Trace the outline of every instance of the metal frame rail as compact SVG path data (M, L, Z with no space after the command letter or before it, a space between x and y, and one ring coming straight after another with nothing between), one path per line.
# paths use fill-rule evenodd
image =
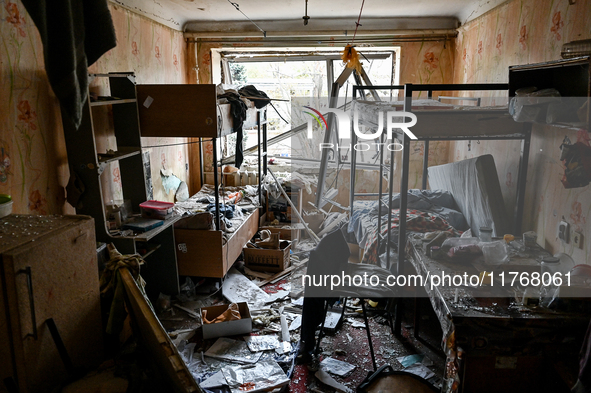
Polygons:
M518 135L464 136L455 137L451 136L440 137L434 136L423 137L416 135L419 141L424 141L422 189L426 189L427 185L429 140L521 140L520 162L519 166L515 212L514 232L520 235L522 227L522 214L524 206L525 191L532 123L523 123L523 133ZM403 111L412 112L412 92L428 92L428 98L432 98L433 91L476 91L509 90L509 85L505 83L491 83L489 84L411 84L388 86L353 86L353 99L357 99L357 92L367 90L404 90L404 100ZM402 273L402 264L405 260L406 252L406 222L410 151L410 139L404 132L399 132L398 137L402 139L403 153L401 169L398 248L398 262L396 272L397 276ZM380 152L380 180L378 198L378 209L384 203L388 208L387 228L391 228L392 214L391 204L393 192L394 150L390 154L388 190L388 204L383 202L382 176L384 167L383 162L384 148ZM368 196L372 194L355 193L355 152L353 148L351 162L351 179L350 202L351 217L353 214L355 196ZM394 333L399 336L401 332L401 319L402 309L400 302L396 305ZM387 230L386 259L387 265L390 269L391 231ZM384 240L380 234L381 222L381 214L378 214L378 255L380 248L380 241ZM356 134L352 133L351 145L354 146L357 142Z
M258 156L258 181L259 207L263 206L262 193L262 185L264 174L266 177L267 171L267 119L266 108L257 109L257 118ZM217 144L219 138L212 138L213 156L213 162L214 190L215 188L214 197L216 206L214 218L216 227L216 230L221 230L220 223L219 195L218 190L220 183L217 168L223 164L223 161L218 161L217 152ZM200 148L201 174L201 183L204 184L203 179L203 165L202 158L203 156L202 141L201 137L199 142Z

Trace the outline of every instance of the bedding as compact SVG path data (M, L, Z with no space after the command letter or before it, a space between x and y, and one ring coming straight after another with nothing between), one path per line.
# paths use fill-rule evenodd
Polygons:
M221 194L219 200L222 205L220 216L225 216L230 225L229 228L238 228L246 219L259 203L258 200L258 191L257 187L248 185L237 187L226 187L222 188L223 198ZM199 192L195 194L185 201L181 202L176 202L174 206L174 212L179 215L194 216L202 215L207 212L214 214L215 209L214 186L205 184ZM213 220L200 219L199 224L194 229L213 229ZM197 223L197 217L192 220ZM233 232L231 229L227 232Z
M432 230L450 231L447 225L458 234L470 228L474 236L479 236L479 227L486 226L493 228L494 236L502 236L506 233L511 233L509 221L500 187L494 159L490 154L474 158L428 168L429 183L433 190L408 190L407 211L419 211L425 220L436 216L438 218L432 221L437 225L420 226L416 216L407 217L408 231L425 232ZM387 219L388 209L382 202L379 206L377 201L355 201L353 214L350 220L348 230L354 233L361 249L366 249L362 262L369 263L378 261L377 239L377 229L378 213L382 215L382 225L381 232L386 235L387 231L384 226ZM392 202L389 206L397 215L390 230L396 231L392 234L393 250L397 249L398 210L401 197L397 194L392 196ZM387 197L382 201L387 202Z
M406 220L407 226L407 233L415 232L422 233L440 231L448 232L455 236L460 236L461 232L452 227L447 221L435 213L428 211L424 211L411 209L407 209L407 216ZM361 263L374 264L382 265L378 261L379 256L386 248L386 242L380 243L383 249L377 250L377 226L369 233L366 244L369 245L365 250ZM396 244L392 248L396 249L397 245L399 221L399 209L392 209L392 219L390 228L387 227L387 220L383 220L381 231L382 236L387 236L388 230L392 231L391 238Z
M462 213L454 209L456 207L454 199L449 192L438 190L418 190L414 189L408 191L407 208L407 231L414 232L449 231L456 236L468 228ZM379 264L378 257L385 249L385 242L381 243L381 250L377 250L377 232L378 214L381 214L381 232L385 237L387 233L387 222L388 210L383 203L380 208L377 201L369 201L355 201L353 213L348 226L348 231L354 233L360 248L366 249L361 263ZM391 206L393 214L391 229L393 232L391 237L393 245L392 250L397 248L399 213L399 194L394 194L392 200ZM387 202L387 197L382 201Z

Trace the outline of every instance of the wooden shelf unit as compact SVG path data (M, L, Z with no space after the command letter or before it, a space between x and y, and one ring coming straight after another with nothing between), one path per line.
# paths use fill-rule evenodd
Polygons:
M107 227L106 206L111 197L105 195L101 182L101 175L110 163L115 163L119 166L123 198L131 202L132 214L140 214L139 204L149 199L146 184L146 177L151 175L146 173L143 159L135 79L134 74L129 71L109 74L93 74L89 76L91 81L97 78L107 78L110 89L110 95L120 99L91 102L89 98L84 106L82 121L79 128L75 130L69 122L64 122L64 132L69 164L77 179L83 184L85 189L75 207L78 214L89 215L95 219L96 240L105 243L113 243L121 254L137 254L137 242L150 242L159 246L144 256L146 262L142 267L142 276L149 284L149 297L157 296L160 292L171 295L179 293L179 285L173 225L177 218L166 220L163 225L151 231L130 236L115 236L110 233ZM112 137L116 140L117 147L112 155L97 152L96 135ZM109 110L98 109L107 105L113 105ZM108 130L110 124L114 127ZM102 118L108 115L109 119Z

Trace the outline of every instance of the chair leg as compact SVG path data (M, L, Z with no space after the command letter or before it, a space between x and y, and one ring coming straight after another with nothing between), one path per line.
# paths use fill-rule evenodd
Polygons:
M375 359L375 356L372 343L368 320L365 305L365 303L363 299L361 299L361 302L364 320L365 323L368 340L373 367L374 373L377 369L376 363Z
M325 300L325 304L323 316L319 334L316 346L314 352L316 355L319 354L320 350L320 344L324 334L324 327L328 309L328 301Z
M396 337L400 337L401 335L402 321L403 307L402 303L399 298L397 302L395 310L394 329L394 334Z
M386 307L386 311L388 318L389 325L391 329L392 334L394 335L394 320L393 316L394 312L394 308L396 307L395 301L391 298L389 298Z
M344 296L342 306L341 321L344 321L345 314L347 301L348 298Z
M414 330L413 334L414 338L419 339L420 323L421 318L420 311L420 299L417 297L415 297L414 304Z

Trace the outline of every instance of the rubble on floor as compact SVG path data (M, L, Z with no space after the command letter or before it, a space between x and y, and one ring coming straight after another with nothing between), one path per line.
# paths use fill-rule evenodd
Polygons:
M326 330L328 334L322 338L318 370L295 364L300 336L303 290L301 277L306 268L306 253L315 245L304 241L298 243L298 249L291 254L291 267L282 273L265 273L252 271L239 262L229 272L222 285L205 281L195 283L188 277L180 296L170 301L159 302L157 306L158 317L174 343L194 378L205 392L228 392L272 390L276 391L311 392L354 391L373 369L367 341L367 335L362 317L360 299L349 299L344 319L340 325ZM403 339L399 340L392 333L386 318L380 317L373 306L366 304L370 316L369 321L377 365L390 364L396 370L404 369L429 380L438 388L444 362L441 354L414 340L407 330L403 328ZM252 322L252 332L205 339L202 334L201 309L212 306L246 302ZM340 310L334 313L340 319ZM437 340L432 346L438 347ZM415 350L423 351L416 355Z

